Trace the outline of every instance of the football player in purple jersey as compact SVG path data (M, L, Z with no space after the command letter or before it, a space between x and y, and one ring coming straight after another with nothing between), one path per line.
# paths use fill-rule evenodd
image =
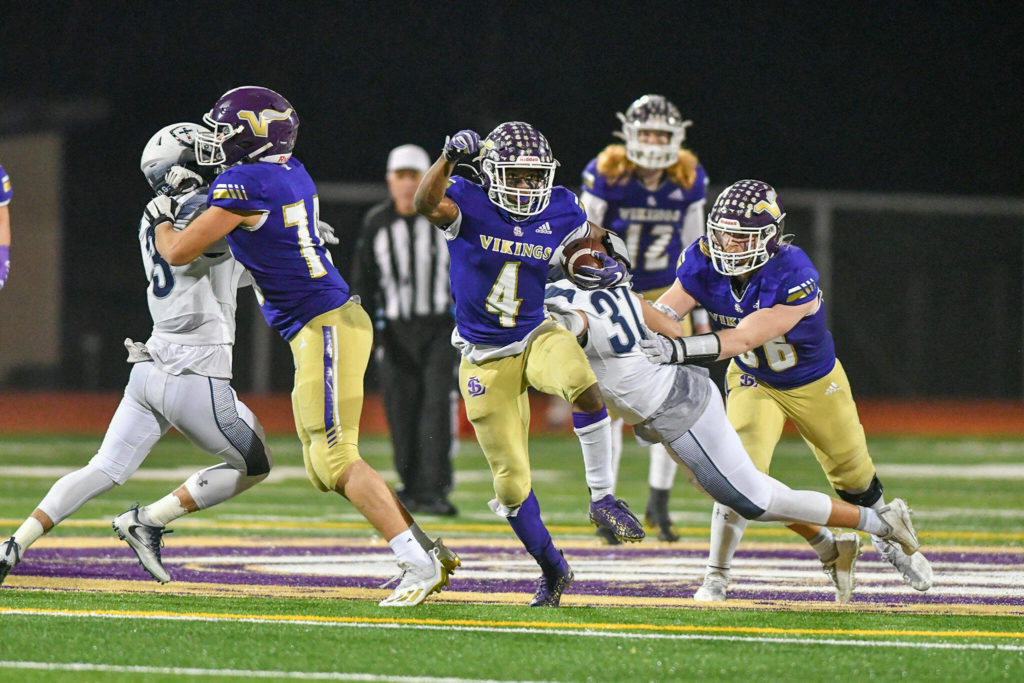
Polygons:
M583 170L581 199L591 221L621 236L626 243L631 264L632 288L654 302L674 281L674 270L682 250L702 235L708 176L695 155L682 146L690 121L684 121L677 107L663 95L649 94L636 99L624 113L618 113L623 128L615 133L625 144L610 144ZM658 529L659 540L675 542L679 538L673 529L668 511L669 496L677 466L661 443L650 444L649 499L644 512L648 525ZM613 468L617 474L622 444L622 419L613 420ZM684 336L692 334L691 318L698 318L697 332L710 332L703 309L698 309L694 315L685 317L682 322ZM598 536L612 545L617 541L599 528Z
M9 204L13 195L13 190L10 179L4 168L0 164L0 289L2 289L8 276L10 265L10 247L11 241Z
M683 363L732 358L727 374L727 415L757 468L766 474L786 419L792 420L818 460L833 488L844 501L876 509L884 508L883 489L870 456L847 376L835 353L832 335L827 328L823 297L818 285L818 273L804 251L790 244L792 236L783 234L785 210L774 188L760 180L741 180L726 188L717 199L708 218L706 235L685 250L672 286L658 301L662 309L679 318L701 304L708 312L714 333L678 338L656 335L640 342L650 359L659 363ZM711 549L703 585L694 596L697 601L720 601L726 598L731 559L747 522L732 508L716 502L711 523ZM905 582L918 591L928 590L932 582L931 566L921 552L908 555L898 546L872 534L872 543L881 556L900 572ZM837 556L836 538L828 528L794 523L789 527L806 539L826 566Z
M363 399L363 378L372 345L372 326L366 312L350 297L348 286L335 268L319 234L319 204L315 184L301 163L292 154L300 122L294 108L283 96L265 87L246 86L227 91L203 118L212 131L196 139L196 155L199 165L225 167L210 186L207 211L179 233L166 223L156 226L156 245L162 257L174 266L191 262L209 246L225 237L236 259L245 265L255 280L255 292L266 321L290 343L295 365L295 383L292 395L293 411L308 477L320 491L334 491L350 500L363 516L387 539L402 571L398 588L380 603L384 606L416 605L445 586L459 559L439 542L431 542L402 507L385 481L358 453L358 431Z
M482 141L473 130L462 130L448 138L441 154L425 175L414 198L417 211L445 232L450 258L449 278L456 309L453 343L462 353L459 382L467 413L493 474L496 498L489 503L492 510L507 521L543 571L531 606L558 606L563 591L574 576L541 519L539 504L532 489L528 448L529 415L528 386L572 403L574 428L582 447L591 499L590 519L596 526L607 527L621 541L639 541L645 536L641 524L622 501L613 496L609 418L592 369L572 334L546 317L543 306L545 284L552 264L557 264L563 245L581 236L612 237L600 228L592 227L573 192L553 183L557 163L546 138L530 124L515 121L500 124ZM601 252L602 267L584 268L580 275L588 287L608 286L626 280L626 265ZM452 174L459 161L478 157L484 181L482 186ZM608 252L622 255L625 246L618 242Z

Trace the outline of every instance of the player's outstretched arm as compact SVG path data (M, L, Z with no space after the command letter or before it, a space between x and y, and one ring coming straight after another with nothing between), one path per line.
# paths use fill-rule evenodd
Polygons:
M261 215L257 212L247 215L214 206L208 209L181 231L175 231L172 227L173 216L165 214L158 215L155 229L156 247L161 256L171 265L177 266L189 263L199 256L211 245L217 242L242 223L255 224Z
M816 299L794 306L778 304L769 308L758 310L742 319L736 328L721 330L717 334L721 342L720 358L723 359L742 354L788 332L803 318L814 313L820 302Z
M448 226L458 218L459 212L457 204L445 195L449 179L457 164L461 161L475 157L479 153L481 146L480 136L474 131L465 128L447 138L441 154L424 176L414 196L414 206L417 212L425 217L434 225L442 227Z

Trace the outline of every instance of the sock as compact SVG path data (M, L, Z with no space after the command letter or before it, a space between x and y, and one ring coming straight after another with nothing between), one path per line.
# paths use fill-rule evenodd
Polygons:
M165 526L171 521L189 513L181 504L180 500L172 493L165 496L157 501L139 509L139 521L150 526Z
M410 531L417 542L424 551L432 550L434 542L422 529L415 521L410 526Z
M430 559L415 537L411 530L406 530L391 539L388 543L400 563L412 564L422 566L430 563Z
M611 463L613 483L617 481L623 445L623 434L624 420L621 418L615 418L610 422L611 444Z
M818 533L807 541L818 555L822 562L829 562L834 559L838 554L835 543L835 538L833 532L828 527L820 527Z
M745 530L748 521L733 509L716 502L714 506L710 528L710 544L707 573L718 571L727 577L731 564L731 560Z
M667 508L670 495L670 490L651 487L649 493L649 498L646 512L649 517L655 517L651 520L657 525L660 521L660 513L667 513Z
M539 504L532 489L527 498L516 511L515 515L506 518L517 536L545 573L556 570L564 572L565 562L561 555L555 547L549 532L541 519Z
M93 465L87 465L82 468L66 475L57 480L37 507L51 519L55 526L75 512L83 505L96 496L112 488L116 484L108 475Z
M22 524L13 534L15 541L20 545L22 553L39 538L43 535L44 531L41 523L33 517L28 517Z
M653 489L660 489L667 490L672 488L678 466L676 461L672 459L664 444L652 444L649 448L650 459L649 474L649 486Z
M200 510L206 509L223 502L245 491L266 478L267 473L249 476L224 462L196 472L185 481L184 485ZM169 521L181 515L177 515L167 520Z
M593 413L573 412L574 431L579 439L583 455L587 484L591 493L591 500L596 501L614 492L615 480L611 465L611 437L610 420L605 407Z
M891 530L889 526L882 520L874 509L859 506L860 514L859 520L855 529L865 531L873 536L877 536L881 537L887 535Z

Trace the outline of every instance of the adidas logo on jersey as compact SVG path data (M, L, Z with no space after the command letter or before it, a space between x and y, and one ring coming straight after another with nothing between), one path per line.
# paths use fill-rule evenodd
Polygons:
M677 201L681 201L685 198L681 189L677 189L671 193L668 197L669 200Z
M824 395L829 395L836 392L841 391L841 388L833 381L826 390Z
M549 222L546 222L541 225L535 229L535 233L540 234L552 234L551 228Z

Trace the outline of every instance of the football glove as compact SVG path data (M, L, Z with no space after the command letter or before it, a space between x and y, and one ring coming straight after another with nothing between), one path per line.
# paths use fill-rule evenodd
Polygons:
M601 261L603 267L599 268L587 266L577 266L574 273L573 280L580 288L588 290L611 287L628 281L629 277L626 264L606 254L596 251L590 252Z
M317 231L319 237L325 244L332 245L337 245L340 243L340 239L336 235L333 226L322 220L318 220Z
M443 155L446 160L453 162L458 162L468 158L476 157L482 144L479 136L475 131L468 129L464 129L459 131L453 135L447 137L443 149Z
M660 334L654 334L639 341L641 349L650 361L657 364L693 364L704 365L717 360L721 350L721 343L717 334L711 333L697 336L670 338Z
M0 245L0 289L2 289L8 276L10 268L10 249L9 245Z
M164 222L169 222L173 225L176 219L180 206L175 200L167 196L160 195L151 200L145 207L144 216L149 225L154 227Z
M197 173L182 166L174 165L169 169L165 175L165 181L168 186L170 195L178 195L201 187L204 183L204 179Z

